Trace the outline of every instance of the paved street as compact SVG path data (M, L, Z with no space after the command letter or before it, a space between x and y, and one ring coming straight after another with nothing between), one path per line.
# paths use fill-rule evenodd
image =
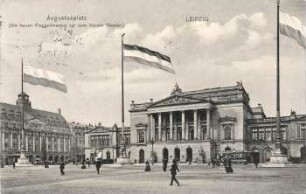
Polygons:
M65 171L67 175L61 176L57 165L48 169L37 167L16 168L15 170L9 167L0 170L1 180L1 193L5 194L12 193L81 193L134 193L138 194L149 193L190 193L208 194L223 193L248 194L254 193L259 194L306 194L306 168L291 168L275 169L260 168L256 169L252 166L234 166L235 174L225 174L223 168L212 168L200 166L180 166L181 171L178 175L178 179L181 183L181 187L173 186L169 186L170 179L169 170L165 173L161 171L161 166L153 166L153 172L147 173L143 172L143 166L119 168L102 167L100 176L96 174L94 166L89 169L81 170L79 166L71 166L67 165Z

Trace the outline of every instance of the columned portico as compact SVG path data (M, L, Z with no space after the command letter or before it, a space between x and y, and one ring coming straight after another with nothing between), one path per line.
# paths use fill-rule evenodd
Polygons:
M178 110L171 111L171 109L168 111L153 112L148 114L148 125L149 127L147 131L147 138L151 140L152 139L155 141L177 141L181 140L185 141L194 140L203 140L211 138L211 131L210 122L211 118L210 111L209 107L206 108L194 109ZM156 122L154 118L157 118L157 122Z

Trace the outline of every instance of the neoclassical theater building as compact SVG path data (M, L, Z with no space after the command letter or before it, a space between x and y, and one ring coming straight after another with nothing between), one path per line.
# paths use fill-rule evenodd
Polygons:
M24 111L24 127L25 133L24 142L26 154L30 162L44 160L48 160L52 162L58 162L61 160L69 160L70 147L71 141L71 132L68 124L62 115L60 109L59 109L58 113L49 112L32 108L28 94L24 93L18 95L18 99L15 105L0 102L0 109L1 113L0 117L1 151L1 166L9 164L14 160L16 161L20 154L22 137L21 139L22 124L21 107L23 103Z
M272 152L275 148L276 126L276 118L266 116L261 105L252 108L249 103L250 99L241 82L237 82L235 86L212 88L194 91L183 92L177 84L169 96L160 100L141 103L132 102L130 106L130 143L127 148L130 153L130 160L142 163L153 158L155 161L160 162L164 159L171 160L175 158L182 162L206 162L211 158L215 158L219 154L226 152L238 153L234 156L238 158L245 153L252 153L263 162L269 161ZM281 124L283 152L287 155L289 159L298 159L305 158L306 124L306 115L296 115L293 111L290 116L282 117Z

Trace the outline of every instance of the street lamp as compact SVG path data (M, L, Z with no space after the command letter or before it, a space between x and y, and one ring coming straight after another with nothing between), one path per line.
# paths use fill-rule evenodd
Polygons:
M152 149L151 153L152 152L151 156L152 158L152 165L154 165L154 161L155 157L154 156L154 152L153 145L155 142L153 139L153 137L150 141Z

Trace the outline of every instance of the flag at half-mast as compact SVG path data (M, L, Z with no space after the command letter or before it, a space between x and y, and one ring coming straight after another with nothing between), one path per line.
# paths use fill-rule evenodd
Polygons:
M136 45L131 45L125 44L123 45L124 53L124 59L127 61L132 61L136 62L153 67L161 69L170 73L176 74L172 66L170 57L167 56L155 51Z
M52 71L48 71L43 69L35 68L31 66L25 65L24 68L24 82L26 82L35 85L41 85L43 86L52 88L66 93L67 92L67 88L65 83L64 80L64 76L58 73Z
M295 40L296 40L297 43L305 49L306 49L306 28L302 23L297 17L291 16L289 14L282 12L280 12L280 33Z

